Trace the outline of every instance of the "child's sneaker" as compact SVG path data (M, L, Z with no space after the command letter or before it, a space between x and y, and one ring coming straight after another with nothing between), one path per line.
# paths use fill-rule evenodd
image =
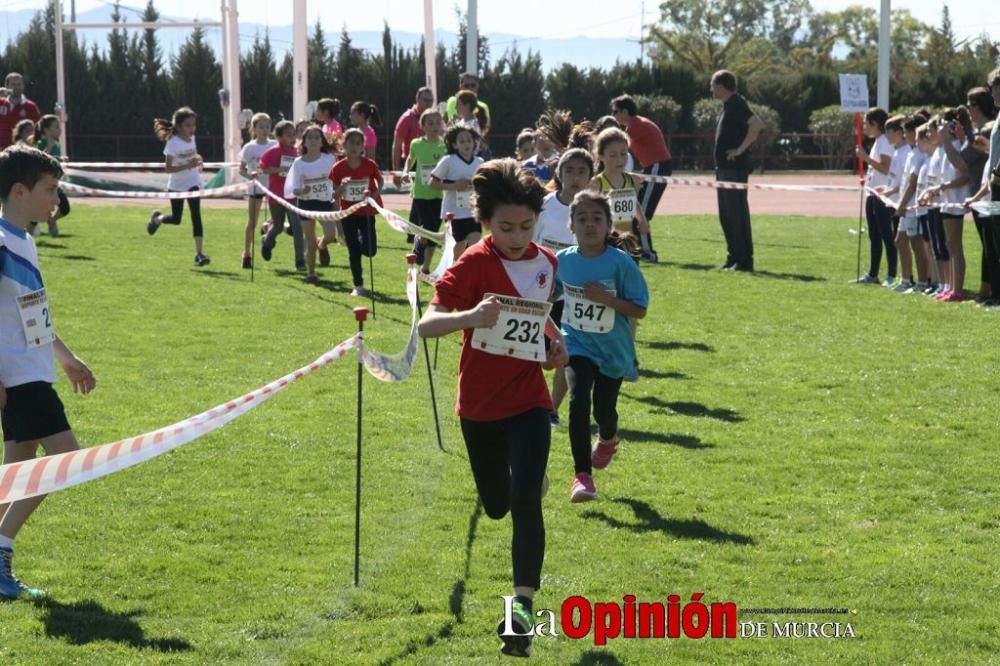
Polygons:
M308 284L315 285L319 284L318 276L314 275L309 275L304 278L304 282Z
M942 290L933 296L933 299L940 302L948 300L952 294L952 290Z
M194 259L194 264L199 267L208 265L210 262L210 257L207 256L201 253L197 253Z
M22 595L31 598L41 597L47 595L44 590L31 588L17 578L12 571L12 565L13 551L8 548L4 548L0 547L0 597L11 599L16 599Z
M351 296L358 297L367 297L370 293L362 286L358 286L353 288L351 292Z
M497 626L497 633L503 642L500 650L504 655L519 657L529 657L531 653L531 648L533 624L531 612L521 601L515 599L512 603L510 618L511 622L510 633L506 633L506 618L502 619Z
M879 282L878 278L866 273L866 274L855 279L850 281L849 284L878 284Z
M244 254L242 257L241 265L243 269L253 269L252 257L248 255Z
M658 254L654 251L650 250L650 251L641 253L642 259L651 263L658 263Z
M327 267L331 264L331 257L329 252L325 245L322 241L317 241L317 246L320 266Z
M886 288L893 289L897 286L899 282L899 278L887 277L880 285Z
M617 451L619 440L616 436L612 441L604 441L599 438L592 448L591 463L593 468L598 469L605 469L610 463Z
M550 427L558 427L560 424L559 414L555 411L549 412Z
M911 279L905 279L900 281L893 289L896 293L912 293L915 285Z
M161 223L162 213L158 210L154 210L151 214L147 226L147 231L149 235L154 235L157 231Z
M266 236L261 245L261 254L262 258L266 261L270 261L272 257L272 253L274 248L275 243L272 241L268 241Z
M571 502L576 503L588 502L597 499L597 491L591 474L582 472L576 474L571 485L570 498Z
M259 232L262 237L266 236L270 230L273 223L271 220L267 220L262 224Z
M293 233L292 227L290 222L286 220L283 224L283 230L287 235L291 236L295 235Z

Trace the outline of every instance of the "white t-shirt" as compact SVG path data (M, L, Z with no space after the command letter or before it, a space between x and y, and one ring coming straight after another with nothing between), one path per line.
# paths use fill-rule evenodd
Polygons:
M172 157L173 166L180 166L194 161L197 155L196 141L193 135L187 142L175 134L170 137L166 143L163 154ZM191 168L169 174L168 191L187 191L195 187L200 187L201 179L199 171L195 166Z
M334 156L327 153L320 153L320 157L312 161L307 161L302 157L296 158L288 172L285 183L284 196L287 200L298 196L299 201L305 200L331 202L334 198L334 187L329 178L329 174L336 160ZM294 191L303 189L307 185L311 188L309 192L303 195L296 195Z
M926 214L926 208L915 206L919 194L926 185L926 181L921 182L921 178L927 179L925 167L928 161L927 156L917 148L912 148L903 170L902 183L897 201L900 201L913 176L917 176L917 183L909 202L907 218Z
M892 160L890 164L889 177L890 181L888 185L892 188L898 188L901 192L903 188L903 176L907 160L912 150L908 144L904 143L894 150Z
M538 217L535 229L535 234L533 239L535 243L547 247L555 252L577 244L574 234L569 230L570 214L570 207L559 200L557 192L551 192L544 199L542 209Z
M265 151L277 143L275 139L269 139L264 143L260 143L256 140L251 141L244 145L240 154L240 161L246 165L248 172L260 172L259 159ZM266 175L259 173L255 180L262 185L266 185ZM258 195L263 194L263 191L255 187L249 190L247 194L254 194Z
M26 383L40 381L53 384L57 381L52 344L29 346L17 298L38 292L43 286L35 244L31 235L0 217L0 383L7 387L19 386ZM51 315L45 310L44 314L49 324Z
M894 150L884 132L876 139L871 148L869 154L870 158L876 162L881 162L882 155L892 157ZM889 175L881 173L869 164L866 176L866 185L871 188L889 185Z
M471 162L466 162L457 153L447 155L441 159L432 171L432 176L444 182L453 182L464 179L471 180L477 169L484 161L480 156L474 156ZM445 191L442 203L441 214L443 219L448 213L453 213L456 220L474 218L471 202L471 194L475 191L471 188L462 192L451 190Z
M948 215L964 215L966 211L962 203L969 195L969 188L967 183L957 188L942 189L940 194L941 212ZM940 184L945 184L951 182L959 177L958 171L945 153L942 163ZM961 141L956 140L952 143L956 150L961 150Z

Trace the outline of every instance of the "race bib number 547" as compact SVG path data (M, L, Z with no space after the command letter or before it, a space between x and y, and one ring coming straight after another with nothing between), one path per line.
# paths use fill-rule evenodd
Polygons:
M564 292L565 304L562 320L570 327L582 332L607 333L613 329L615 324L615 311L608 306L594 302L586 297L584 289L564 283L563 288ZM609 293L617 295L613 289Z
M542 362L546 357L544 339L545 328L551 306L549 302L486 293L485 296L495 296L502 305L497 323L491 328L475 328L471 342L475 349L499 356L507 356L529 361Z

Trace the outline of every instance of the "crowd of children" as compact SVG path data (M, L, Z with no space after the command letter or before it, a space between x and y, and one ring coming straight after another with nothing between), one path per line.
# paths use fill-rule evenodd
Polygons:
M868 271L852 282L859 284L878 284L903 294L923 294L941 303L971 301L986 309L1000 309L1000 217L980 207L982 202L995 201L1000 190L1000 134L995 126L1000 100L1000 68L990 73L987 86L969 89L965 104L933 114L923 109L908 116L890 116L883 109L873 108L864 115L865 135L873 142L867 152L859 147L856 155L867 165L865 210L870 241L870 263ZM979 289L971 295L966 292L966 252L963 240L965 217L971 213L981 244ZM886 278L878 279L883 253L886 259Z

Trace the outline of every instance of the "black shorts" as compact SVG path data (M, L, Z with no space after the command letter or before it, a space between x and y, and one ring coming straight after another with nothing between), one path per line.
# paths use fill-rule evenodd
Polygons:
M439 232L442 223L441 214L442 199L413 199L411 207L410 221L414 224L430 231ZM433 247L438 244L428 241L426 245Z
M564 308L565 302L562 298L559 300L554 302L550 310L550 317L556 326L556 328L561 328L561 320ZM551 339L547 336L545 338L545 347L547 353L551 346Z
M930 232L928 219L928 215L926 214L918 216L918 227L920 236L926 241L930 242Z
M248 197L250 199L255 199L259 200L264 198L267 195L263 194L249 194Z
M5 442L34 442L53 435L70 430L63 405L52 385L46 382L39 381L6 388L7 404L0 414Z
M482 234L482 226L473 218L467 218L463 219L456 219L451 222L451 232L456 242L464 242L471 233Z

